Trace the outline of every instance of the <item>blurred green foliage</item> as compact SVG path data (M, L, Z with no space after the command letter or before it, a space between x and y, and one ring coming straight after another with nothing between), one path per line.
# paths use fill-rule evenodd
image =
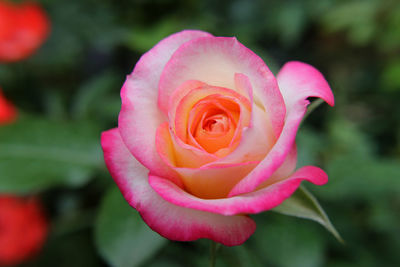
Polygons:
M142 263L145 260L150 257L163 245L168 241L154 232L142 222L139 214L130 207L116 187L112 187L106 194L103 200L95 228L96 234L96 244L100 252L105 258L109 259L110 263L115 266L135 266Z
M324 105L315 110L302 125L298 138L299 166L314 164L326 169L331 181L323 187L306 185L318 198L345 241L345 246L339 243L319 225L312 222L269 212L254 216L258 229L244 246L230 248L222 247L218 252L217 266L400 266L400 120L400 2L396 0L348 0L294 1L236 0L232 1L192 0L103 0L40 0L52 20L51 36L42 48L31 58L19 63L0 65L0 84L7 97L16 104L22 114L18 123L0 128L0 191L24 194L41 194L52 222L52 231L42 255L25 266L203 266L207 264L208 242L182 243L162 240L149 231L136 212L123 202L103 164L99 144L100 131L115 127L120 106L119 91L126 75L131 72L138 58L162 38L174 32L190 28L201 29L220 36L235 36L245 45L260 55L275 74L285 61L298 60L313 64L325 75L335 94L336 106L331 108Z

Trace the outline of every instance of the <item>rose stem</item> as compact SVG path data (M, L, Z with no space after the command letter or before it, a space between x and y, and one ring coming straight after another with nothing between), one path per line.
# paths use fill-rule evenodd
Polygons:
M217 244L214 241L210 240L210 255L209 266L211 267L215 267L216 257L217 248Z

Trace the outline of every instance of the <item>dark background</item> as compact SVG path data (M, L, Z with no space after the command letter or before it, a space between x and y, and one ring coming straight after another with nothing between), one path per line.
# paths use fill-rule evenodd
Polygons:
M226 1L204 0L117 1L113 0L41 0L41 4L50 17L52 30L49 39L33 57L18 63L0 65L0 83L6 96L18 107L20 114L17 123L0 128L0 192L26 195L37 194L42 199L51 222L51 233L41 254L27 266L207 266L209 241L185 243L167 241L148 230L135 211L123 201L104 165L99 142L100 132L116 126L120 103L119 92L126 75L130 73L139 57L165 36L183 29L201 29L218 36L235 36L245 45L261 56L275 74L286 61L299 60L315 66L325 75L335 95L336 105L332 108L325 104L316 109L302 126L297 140L299 147L299 166L313 163L327 171L330 181L323 187L306 185L317 197L345 241L344 246L321 226L313 222L269 212L253 216L257 222L257 231L243 246L219 249L217 266L400 266L400 7L400 1L360 0L281 1L247 0Z

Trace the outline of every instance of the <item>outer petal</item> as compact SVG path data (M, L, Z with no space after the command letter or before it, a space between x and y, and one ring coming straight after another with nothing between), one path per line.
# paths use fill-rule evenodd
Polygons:
M296 144L295 144L290 151L282 165L273 173L273 175L266 180L257 187L257 189L265 188L266 187L279 181L281 181L286 178L291 176L294 172L296 168L297 162L297 148Z
M245 178L238 183L230 192L229 196L233 196L253 191L262 183L267 180L284 161L294 143L299 125L306 111L307 106L309 103L305 98L312 97L319 97L325 100L328 104L333 105L334 101L333 95L328 84L320 72L311 66L307 64L299 62L288 62L278 74L278 83L285 100L287 113L286 114L285 125L279 138L274 146L263 161Z
M311 166L305 166L297 171L287 178L286 177L267 187L248 193L228 198L218 199L204 199L198 198L184 191L168 180L150 174L149 181L153 189L159 193L166 200L179 206L189 208L216 213L225 215L248 214L257 213L274 208L280 204L286 199L292 195L299 186L302 180L306 180L315 184L320 185L325 184L328 180L327 175L319 168Z
M249 238L255 230L255 222L248 217L243 215L231 216L225 216L191 209L177 206L166 201L157 194L148 184L147 175L148 170L138 163L125 146L117 129L112 129L103 133L101 138L105 161L110 172L128 203L140 213L143 219L152 229L168 239L180 241L192 241L201 238L207 238L228 246L239 245Z
M287 107L289 107L295 103L299 99L305 99L309 97L319 97L326 101L329 105L334 106L334 97L329 85L321 73L311 65L296 61L286 62L279 72L277 78L279 86Z
M176 175L161 159L156 150L155 141L156 131L159 125L166 121L166 117L159 109L157 105L158 85L162 70L172 54L176 49L184 43L195 38L210 36L209 33L198 31L184 31L172 35L163 40L148 52L142 56L136 65L131 75L129 75L121 91L122 105L119 117L119 123L118 127L125 144L134 156L138 160L155 174L165 177L175 177Z
M285 113L285 108L282 96L277 85L275 78L261 58L260 58L250 50L238 42L236 38L218 37L205 37L191 40L180 46L173 55L165 67L162 74L159 85L159 103L160 107L167 107L168 101L174 90L187 80L198 80L206 83L210 85L228 88L235 88L234 79L235 73L241 73L248 76L253 87L255 102L265 108L270 116L277 137L282 129Z

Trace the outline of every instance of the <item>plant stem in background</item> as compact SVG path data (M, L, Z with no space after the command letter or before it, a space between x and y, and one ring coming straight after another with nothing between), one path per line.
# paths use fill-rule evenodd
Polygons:
M211 267L215 267L216 257L217 248L217 244L214 241L210 240L210 251L209 266Z

